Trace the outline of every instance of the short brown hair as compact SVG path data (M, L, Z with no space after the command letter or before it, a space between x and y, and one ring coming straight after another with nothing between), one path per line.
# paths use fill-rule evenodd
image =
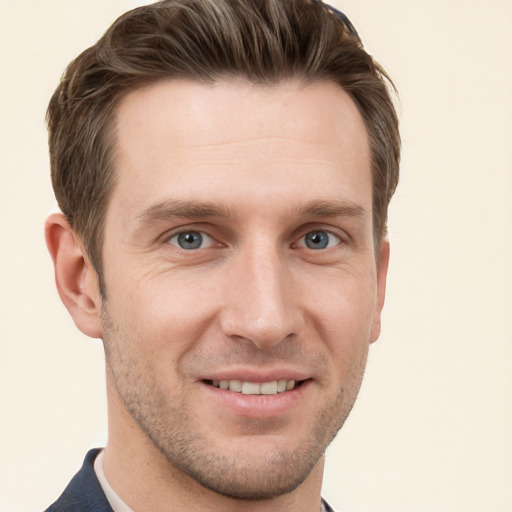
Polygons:
M398 181L400 146L397 117L389 91L392 84L386 73L364 49L353 28L342 14L317 0L165 0L129 11L116 20L100 40L77 57L67 68L50 102L47 114L52 181L58 204L73 228L80 236L102 284L102 249L104 220L109 198L115 182L115 113L121 99L129 92L154 81L177 78L210 83L223 78L244 78L255 84L274 84L286 79L297 78L306 82L329 81L336 83L350 95L363 117L368 133L372 159L374 237L378 243L386 232L387 208Z

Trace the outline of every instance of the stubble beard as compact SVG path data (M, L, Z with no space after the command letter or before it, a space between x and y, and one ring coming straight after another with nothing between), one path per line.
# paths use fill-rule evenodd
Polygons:
M189 407L183 394L179 405L172 405L164 392L153 377L156 373L151 362L134 354L122 353L120 346L125 340L127 333L114 324L105 306L102 313L104 346L107 364L111 372L118 392L131 416L141 430L172 466L204 487L226 497L247 500L264 500L290 493L303 483L324 454L326 449L343 425L354 403L362 379L366 358L361 365L359 380L354 396L346 396L341 388L336 396L318 412L313 430L294 450L279 448L268 453L258 449L256 436L254 447L249 446L247 451L230 457L212 442L189 415ZM134 343L138 346L145 345L139 340Z

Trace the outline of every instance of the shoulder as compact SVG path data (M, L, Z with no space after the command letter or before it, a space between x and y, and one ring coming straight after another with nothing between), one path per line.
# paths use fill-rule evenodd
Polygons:
M323 497L322 499L322 507L321 512L336 512L336 511Z
M100 485L93 468L94 461L100 450L95 449L88 452L81 468L68 485L56 502L49 507L45 512L113 512Z

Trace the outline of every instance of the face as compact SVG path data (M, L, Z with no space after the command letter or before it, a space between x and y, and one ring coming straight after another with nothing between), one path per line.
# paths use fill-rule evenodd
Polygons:
M106 296L101 317L110 386L141 435L161 452L172 467L210 489L227 496L251 498L271 497L291 491L307 478L348 415L359 389L369 346L378 336L386 265L377 265L372 232L372 204L369 148L364 124L353 102L337 85L326 83L304 85L294 81L267 87L222 81L210 86L170 80L133 92L124 99L118 111L117 181L107 212L103 253Z

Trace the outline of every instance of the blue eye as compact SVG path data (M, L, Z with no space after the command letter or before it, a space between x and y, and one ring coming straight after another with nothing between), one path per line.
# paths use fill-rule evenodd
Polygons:
M169 239L169 243L182 249L187 250L193 250L208 247L212 245L213 240L207 235L203 233L196 231L185 231L187 232L182 232L175 235Z
M340 243L340 239L335 235L327 231L323 230L316 230L308 233L302 238L303 242L299 243L300 246L304 246L310 249L314 250L318 250L330 248Z

